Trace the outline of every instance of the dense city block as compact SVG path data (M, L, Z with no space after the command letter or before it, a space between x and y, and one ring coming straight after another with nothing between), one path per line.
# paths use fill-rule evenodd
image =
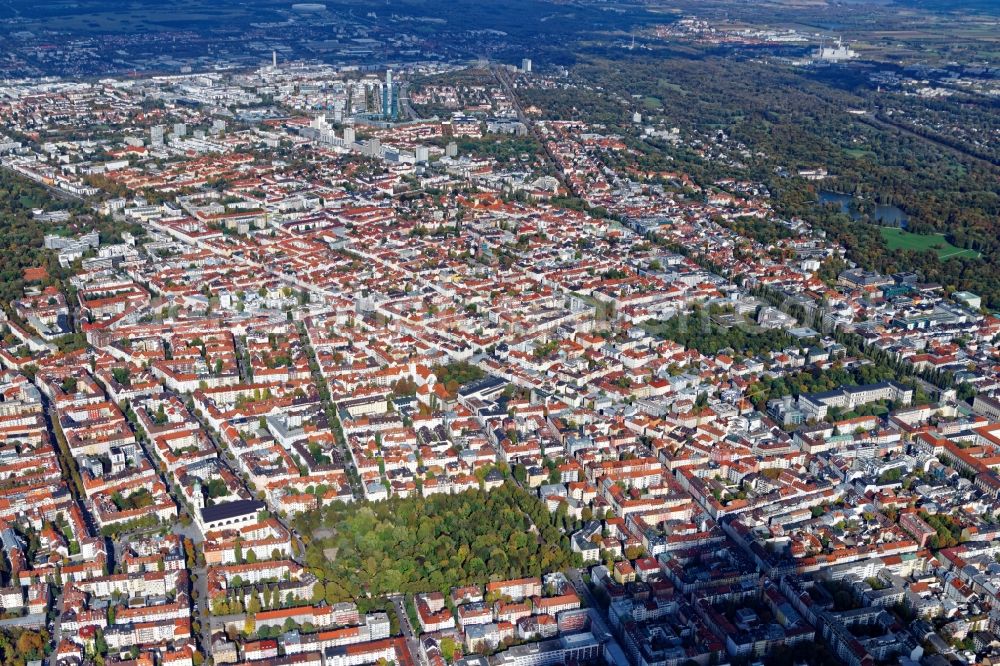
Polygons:
M805 28L769 2L754 16L719 15L726 4L628 7L514 2L541 27L531 34L513 8L392 6L260 2L259 13L185 0L173 18L163 10L20 7L3 24L0 105L0 663L17 665L474 666L789 664L988 664L1000 659L1000 266L995 66L901 29L914 13L872 15L900 30L898 45L845 17L849 39ZM973 56L992 30L976 12L965 26ZM926 10L941 30L953 19Z

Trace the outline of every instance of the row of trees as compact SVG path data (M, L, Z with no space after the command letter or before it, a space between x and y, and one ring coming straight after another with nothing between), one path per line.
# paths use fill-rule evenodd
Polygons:
M234 584L234 593L230 596L218 596L211 602L211 612L215 615L239 614L245 612L253 614L266 610L277 609L295 605L297 602L292 593L287 593L283 599L277 583L272 584L264 584L259 590L253 590L247 595Z

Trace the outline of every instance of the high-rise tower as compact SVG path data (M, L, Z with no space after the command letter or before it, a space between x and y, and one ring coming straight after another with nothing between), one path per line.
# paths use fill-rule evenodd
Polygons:
M386 74L385 81L382 93L382 114L388 120L393 120L396 114L395 109L396 103L393 85L392 73L392 69L387 69Z

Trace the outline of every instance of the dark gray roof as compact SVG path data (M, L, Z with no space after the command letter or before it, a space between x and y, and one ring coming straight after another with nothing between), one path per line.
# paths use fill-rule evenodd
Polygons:
M256 513L264 508L265 504L261 501L243 499L209 506L202 508L202 517L204 521L209 522L228 519L246 515L252 513Z

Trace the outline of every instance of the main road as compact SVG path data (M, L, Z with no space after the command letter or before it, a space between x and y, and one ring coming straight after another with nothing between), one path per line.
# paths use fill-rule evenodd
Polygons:
M572 192L566 181L562 170L557 163L548 146L547 142L538 130L535 124L525 113L507 72L502 66L492 66L491 69L496 79L501 86L513 105L519 121L526 126L542 148L542 154L562 187L568 192Z
M424 660L421 652L417 633L412 625L408 614L405 607L405 601L403 595L397 594L388 597L393 604L398 618L400 628L405 638L411 654L419 663L423 664Z
M587 604L591 621L592 634L602 643L615 640L613 635L605 620L605 615L589 588L578 569L572 568L567 571L567 576L579 595Z

